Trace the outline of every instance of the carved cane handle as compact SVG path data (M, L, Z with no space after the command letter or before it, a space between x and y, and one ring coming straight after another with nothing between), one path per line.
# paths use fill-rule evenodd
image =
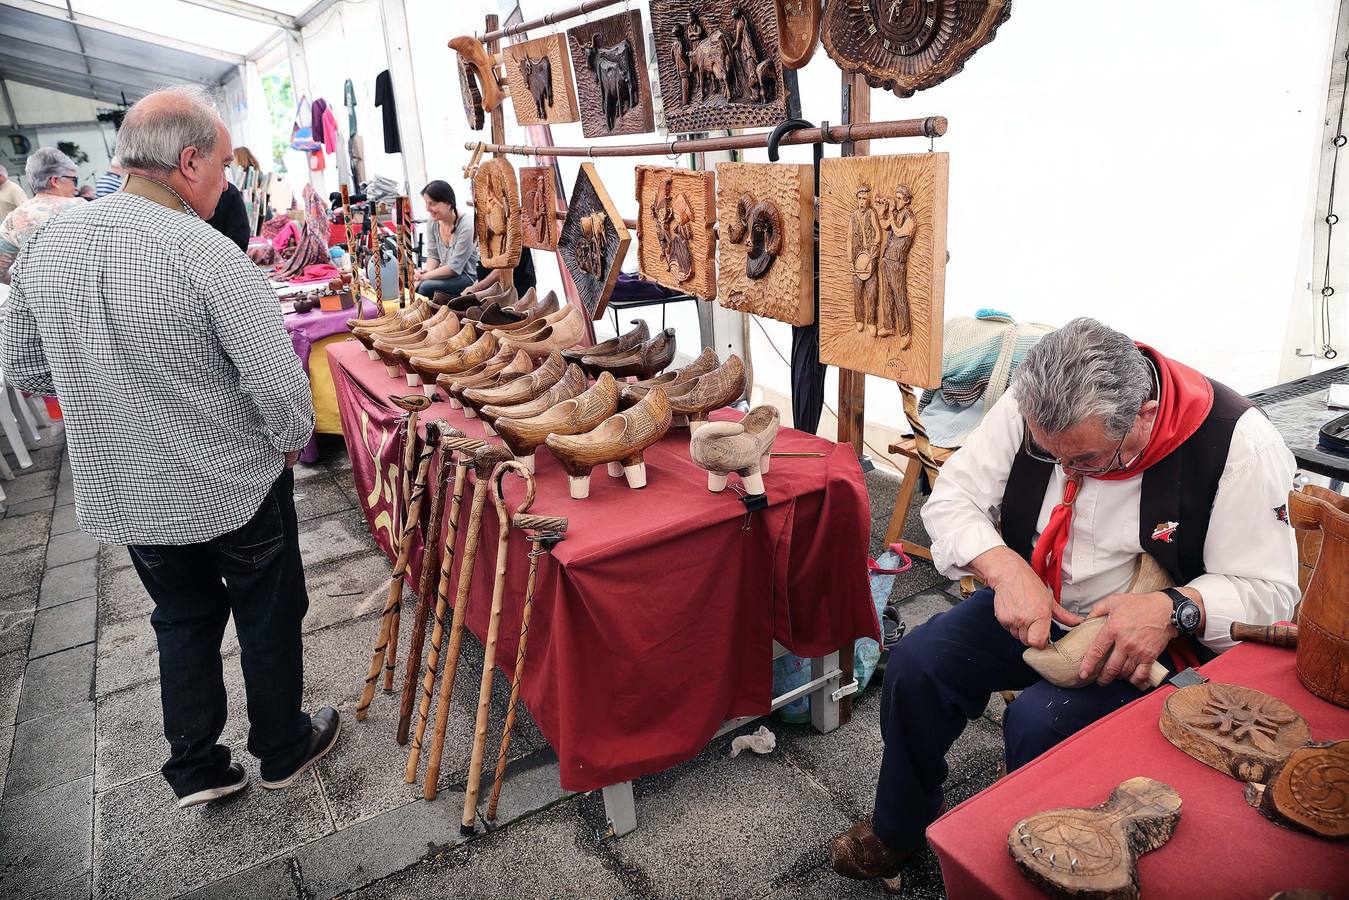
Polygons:
M515 511L516 516L525 513L531 508L535 498L535 479L533 473L523 464L517 461L506 451L507 458L496 466L491 476L492 496L493 503L496 508L503 529L507 527L510 520L506 512L502 483L507 472L513 471L525 481L526 495Z
M1275 625L1261 626L1235 622L1230 625L1229 633L1232 640L1266 644L1279 647L1296 649L1298 642L1298 625Z
M518 513L512 517L512 524L518 528L537 531L566 532L568 525L568 518L559 516L550 516L522 513Z
M474 468L476 476L480 479L489 479L498 465L507 461L513 460L513 455L504 447L484 444L474 452Z
M450 425L444 420L437 420L439 426L440 442L440 449L444 452L450 452L461 448L456 444L465 438L464 432Z
M422 394L410 394L405 396L390 395L389 399L397 406L402 409L409 412L421 412L428 408L431 404L431 400Z
M483 440L466 437L462 436L449 436L442 441L442 449L455 451L470 455L475 454L487 445Z

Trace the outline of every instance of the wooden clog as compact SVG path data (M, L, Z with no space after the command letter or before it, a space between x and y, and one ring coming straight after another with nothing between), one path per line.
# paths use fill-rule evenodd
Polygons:
M573 435L589 432L616 412L619 393L618 384L611 374L602 373L593 386L576 397L561 401L545 412L529 418L499 417L493 425L503 442L531 472L535 469L535 451L552 435ZM581 372L577 366L571 366L571 371Z
M509 336L502 338L507 345L525 352L534 357L545 357L554 352L573 347L585 334L585 319L580 307L569 304L560 319L536 332L520 336Z
M434 316L426 322L437 321L428 329L424 322L418 339L374 337L372 347L384 363L391 378L406 373L408 384L414 387L421 384L420 376L406 364L410 356L432 354L456 338L462 330L458 316L444 309L445 316Z
M578 396L586 390L588 381L583 370L579 366L569 364L562 378L544 393L533 399L520 404L508 405L489 405L481 407L478 411L479 417L494 427L497 419L504 417L519 419L529 418L546 412L557 404Z
M738 422L709 422L695 431L690 442L690 455L695 463L708 471L708 490L719 493L726 487L729 473L734 472L740 475L749 494L763 494L765 490L762 476L769 470L770 452L779 429L780 415L776 407L761 405L753 409Z
M540 306L538 312L527 319L517 323L497 326L491 326L501 332L501 338L509 337L519 340L528 340L524 336L539 332L546 327L567 319L572 315L572 307L569 303L566 307L559 306L550 312L543 312L544 307Z
M482 326L502 327L507 326L518 326L528 321L528 317L494 302L468 310L464 315L467 320L472 321Z
M626 476L629 488L638 489L647 485L643 451L662 437L670 429L671 417L669 402L663 390L655 387L644 399L631 409L611 416L590 432L574 436L552 435L544 442L569 476L569 490L571 498L582 499L589 495L590 471L596 464L607 463L610 477Z
M541 299L537 298L535 290L531 289L530 293L525 296L536 295L527 305L524 298L518 303L513 305L512 309L516 312L525 314L530 320L542 318L560 310L560 304L556 291L550 291Z
M624 353L649 340L649 331L645 320L633 320L632 322L636 327L630 331L590 347L563 351L563 356L568 362L580 364L584 356L608 356L620 353Z
M745 371L741 359L734 354L713 371L677 385L669 389L669 401L673 415L685 418L690 427L706 419L709 412L723 407L739 399L745 390ZM681 420L676 419L676 424L682 424Z
M461 400L466 408L478 409L490 405L511 405L534 399L548 390L562 378L567 368L559 353L552 353L542 365L529 374L498 387L468 389L461 392Z
M369 319L352 318L346 321L349 328L369 331L392 330L405 330L430 316L433 311L420 296L407 307Z
M517 353L513 354L505 348L500 348L496 354L484 363L462 373L438 376L437 385L447 394L451 407L456 409L463 408L459 395L463 390L474 387L491 387L513 374L526 374L535 368L534 362L527 354Z
M622 408L631 407L641 400L652 387L659 386L668 392L680 385L715 370L720 363L717 353L709 347L688 365L678 370L670 371L654 377L629 384L624 387L620 402Z
M417 371L425 383L434 383L438 376L444 374L455 374L464 372L485 361L499 350L496 336L491 331L482 334L469 345L446 356L437 358L413 357L409 360L409 365ZM465 330L473 326L465 326Z
M592 375L604 370L618 378L634 376L640 379L649 379L670 365L676 352L675 332L673 328L666 328L652 338L622 352L604 355L582 357L582 364Z

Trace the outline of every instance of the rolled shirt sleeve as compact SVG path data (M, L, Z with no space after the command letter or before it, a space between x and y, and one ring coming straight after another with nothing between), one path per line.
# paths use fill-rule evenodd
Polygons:
M24 295L21 278L17 272L7 300L0 308L0 372L6 382L31 393L54 397L56 392L52 375L33 313Z
M257 267L246 256L241 255L221 266L206 287L206 308L221 347L239 372L241 392L248 396L258 410L269 441L281 453L302 450L313 433L315 417L308 377L284 329L276 296Z

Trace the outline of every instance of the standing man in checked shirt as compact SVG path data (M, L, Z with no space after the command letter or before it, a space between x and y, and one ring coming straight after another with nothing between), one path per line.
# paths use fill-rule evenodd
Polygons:
M11 295L0 320L0 370L22 390L57 395L63 407L80 527L103 542L127 544L134 565L156 606L151 618L158 644L165 732L172 754L161 770L184 808L244 790L249 776L218 741L227 718L220 648L226 622L232 613L240 645L250 724L248 750L259 759L263 787L282 789L295 781L335 745L341 726L335 709L324 708L311 717L300 708L303 680L301 625L308 603L299 549L291 469L312 431L314 416L307 379L285 335L275 294L249 257L207 224L225 187L231 144L224 124L203 93L181 88L153 92L129 110L118 138L118 156L128 175L123 190L53 221L32 237L14 265Z

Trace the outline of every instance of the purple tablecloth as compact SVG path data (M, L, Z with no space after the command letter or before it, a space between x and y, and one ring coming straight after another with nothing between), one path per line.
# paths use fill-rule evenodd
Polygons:
M287 313L283 315L283 324L290 335L295 353L300 359L308 373L310 355L313 345L324 338L348 331L347 321L353 317L371 318L377 315L377 304L370 300L361 300L359 316L354 309L342 309L334 311L315 310L303 313ZM306 463L313 463L318 457L316 434L310 440L302 452L300 460Z

